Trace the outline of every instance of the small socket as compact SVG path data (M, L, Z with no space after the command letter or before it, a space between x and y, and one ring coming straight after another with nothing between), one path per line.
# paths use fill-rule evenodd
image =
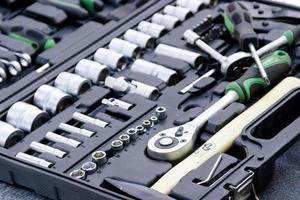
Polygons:
M164 120L167 116L166 109L165 107L160 106L158 107L157 107L155 111L156 111L156 115L159 121L160 121Z
M192 12L188 9L183 7L177 6L168 5L163 9L163 13L168 15L176 17L180 20L183 21L192 16Z
M139 46L140 48L153 49L155 45L155 39L149 35L145 34L146 33L141 32L131 29L130 29L126 31L124 35L124 39Z
M137 132L135 128L131 128L127 130L127 134L129 135L130 139L130 141L132 141L136 140L138 136Z
M81 169L87 173L85 174L91 174L96 172L97 170L97 164L93 162L89 162L91 161L83 163Z
M95 53L94 55L94 59L95 61L107 66L113 70L121 70L125 69L127 65L127 61L125 57L121 54L111 50L103 48L99 48Z
M119 136L119 140L123 142L124 145L128 145L130 142L130 136L127 134L123 134Z
M156 116L152 116L150 119L150 120L154 125L159 123L159 121L157 117Z
M144 120L142 123L143 127L146 129L150 129L152 126L152 122L149 120Z
M157 13L152 16L151 21L156 24L162 25L164 27L168 30L171 30L178 26L179 26L180 22L180 20L176 17L168 15L166 15L159 13Z
M111 146L111 150L114 152L118 152L122 150L123 148L123 142L120 140L114 140L113 142L112 140Z
M107 161L107 156L105 151L96 151L92 153L92 161L98 165L99 166L100 166L104 165Z
M43 110L54 115L64 110L64 109L72 104L72 97L66 93L57 88L53 87L49 85L43 85L38 88L34 95L34 104L41 108Z
M18 129L20 129L27 132L30 132L36 129L44 124L49 118L49 116L47 112L41 110L35 106L32 105L24 102L17 102L11 106L7 113L6 120L9 123Z
M93 84L98 84L104 81L107 76L109 75L109 71L108 67L97 62L85 59L81 59L77 64L75 68L75 73L87 79L91 80Z
M1 135L0 140L0 146L5 148L9 148L16 144L17 143L24 137L24 132L19 129L17 129L8 123L1 121L0 122L0 131Z
M145 21L141 21L138 25L137 30L149 35L155 38L158 38L167 33L167 31L164 26L158 24L152 23Z
M80 76L79 75L67 72L61 72L56 78L54 83L55 87L60 89L65 92L74 96L77 96L82 94L88 90L91 86L91 82L87 79Z
M142 125L138 125L136 128L137 134L141 135L141 134L145 133L145 129Z
M112 39L108 46L110 50L112 50L121 54L125 56L130 58L135 59L140 57L140 48L135 44L128 41L123 40L118 38L113 38L115 39Z
M77 179L82 179L83 181L86 177L86 172L80 169L75 169L77 170L72 170L74 171L70 172L70 175L69 173L70 177Z

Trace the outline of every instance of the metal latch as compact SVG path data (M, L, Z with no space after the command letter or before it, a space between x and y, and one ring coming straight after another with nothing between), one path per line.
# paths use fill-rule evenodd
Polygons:
M229 185L229 189L232 191L232 195L230 199L233 200L246 200L250 199L252 193L253 187L252 188L253 184L254 172L253 172L249 170L248 172L248 176L240 183L237 186Z

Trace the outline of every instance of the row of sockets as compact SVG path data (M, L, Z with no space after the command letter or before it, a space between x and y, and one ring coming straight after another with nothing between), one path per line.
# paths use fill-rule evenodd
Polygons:
M164 120L167 116L165 107L160 106L156 108L156 115L151 117L147 120L144 120L141 125L136 126L135 128L131 128L127 129L126 134L121 134L118 138L118 139L112 141L110 151L111 149L112 153L116 153L122 151L124 147L128 146L130 143L136 141L140 134L141 135L145 133L158 123ZM107 153L104 151L99 150L94 152L93 152L91 156L91 161L84 162L81 166L81 169L76 169L70 172L69 175L70 177L78 179L86 179L87 175L95 173L99 167L103 166L108 160Z
M128 90L135 93L154 100L158 95L158 89L148 85L134 81L133 80L129 86L123 82L127 82L122 77L122 83L119 85L114 84L115 80L121 80L108 76L109 72L108 68L115 70L120 70L125 68L126 64L126 57L137 58L139 57L139 48L142 47L146 48L154 45L149 45L149 41L151 42L162 35L168 30L175 28L181 20L184 20L191 15L191 11L183 6L189 7L191 2L185 1L177 1L177 7L169 5L165 7L163 11L165 14L156 13L151 19L152 22L142 21L137 28L138 31L131 29L127 31L124 36L128 41L116 38L108 45L109 49L101 48L96 51L94 58L96 62L85 59L81 60L75 67L75 71L78 75L66 72L62 72L57 78L53 84L59 88L55 88L49 85L44 85L39 88L41 91L43 88L44 102L42 97L39 106L52 114L62 111L69 103L64 103L70 96L66 97L66 93L75 96L79 95L86 91L91 85L91 81L95 84L99 84L105 77L105 85L114 90L123 92ZM152 73L153 69L156 69L158 76L165 81L168 82L171 76L177 73L160 65L139 59L133 65L138 72L145 72L145 66ZM49 98L45 98L49 96L54 97L50 104ZM159 72L168 72L162 75L161 76ZM60 111L56 109L60 107ZM123 87L120 89L120 85ZM60 89L59 93L57 89ZM66 92L64 94L60 92Z

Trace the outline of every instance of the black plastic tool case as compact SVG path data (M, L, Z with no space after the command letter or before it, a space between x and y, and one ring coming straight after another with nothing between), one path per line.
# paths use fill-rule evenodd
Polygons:
M219 99L224 93L226 82L220 73L215 74L212 79L198 84L189 92L183 95L178 91L209 69L218 66L216 62L211 61L198 72L190 65L178 59L154 55L154 49L144 50L142 58L173 69L177 71L179 80L176 84L167 86L164 82L149 75L131 72L127 70L112 73L114 77L124 76L159 88L160 92L159 99L152 101L134 94L126 94L118 98L131 103L135 106L127 111L111 106L101 105L101 98L117 97L116 94L103 86L94 86L86 92L75 99L73 104L60 113L54 116L41 127L26 135L23 140L8 149L0 148L0 180L15 185L23 186L52 199L129 199L133 198L111 188L103 179L107 177L114 177L147 186L151 186L156 180L170 169L174 163L152 160L146 154L146 148L148 140L159 131L172 126L184 123L194 118L212 103ZM198 169L191 172L173 189L171 196L180 199L229 199L233 196L243 198L253 194L249 193L239 196L234 193L244 186L244 181L253 180L256 191L262 191L270 180L276 158L298 139L300 134L299 118L300 114L299 105L300 92L295 91L253 124L248 127L235 142L232 148L223 154L223 160L219 170L214 178L217 184L202 186L196 184L197 180L205 180L218 156L212 158ZM35 56L34 66L30 67L22 76L3 85L1 89L0 104L0 118L5 121L7 111L14 102L21 101L32 103L34 93L38 87L44 84L51 84L59 73L65 71L73 72L77 62L84 58L92 59L92 56L98 48L107 46L111 39L122 36L126 30L136 27L141 20L149 20L154 13L161 12L165 6L175 4L172 0L150 0L146 1L130 1L124 4L114 5L114 15L121 15L119 19L111 17L108 21L100 22L94 20L72 23L66 28L61 27L58 36L63 38L56 46ZM264 44L276 39L283 31L295 27L300 21L299 12L290 8L244 1L243 4L250 9L255 21L254 25L259 34L260 42ZM218 5L204 8L158 39L156 43L167 44L199 53L198 49L187 44L182 37L184 31L195 26L209 15L218 23L222 23L222 18L218 10L226 7L226 2L221 1ZM111 142L128 129L141 124L143 120L148 119L155 114L156 106L164 106L167 110L168 117L163 121L155 125L135 141L117 153L112 153L110 149ZM72 138L82 141L82 145L75 149L58 143L50 143L45 140L45 134L49 131L63 134L58 128L59 123L67 123L78 127L82 127L97 132L93 137L89 138L74 134L67 134ZM199 136L197 148L219 129L249 106L238 103L234 103L211 118ZM103 150L107 152L109 162L98 168L96 173L88 175L85 180L76 180L70 177L69 173L75 169L79 169L84 162L91 161L91 154L96 150ZM29 144L33 141L41 142L68 152L67 156L61 159L46 153L38 154L29 149ZM210 41L211 45L222 53L229 55L238 50L238 46L226 33L219 39ZM72 119L72 114L76 111L82 112L111 123L103 129L90 124L81 124ZM15 155L19 152L28 153L55 163L51 168L44 168L16 159ZM22 10L32 3L28 3L11 10L3 5L3 21L23 14ZM297 47L287 49L293 60L291 75L296 75L299 71L299 55ZM292 24L289 19L285 24L280 19L285 17L286 12L291 12L287 16L294 19ZM41 72L34 71L48 62L50 66ZM266 129L272 130L268 133L261 133ZM105 5L103 13L107 12ZM252 190L246 188L247 193ZM128 66L133 62L129 60Z

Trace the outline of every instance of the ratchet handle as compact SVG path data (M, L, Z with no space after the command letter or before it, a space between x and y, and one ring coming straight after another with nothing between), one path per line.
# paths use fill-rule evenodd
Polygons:
M0 29L7 35L11 38L28 44L32 46L36 51L41 50L46 50L51 48L54 47L56 43L55 43L54 39L53 39L44 33L35 29L30 28L23 26L17 25L19 26L14 26L0 25Z
M239 99L237 100L240 102L245 103L249 101L258 94L264 89L268 86L265 79L261 78L258 67L254 63L244 74L244 75L237 80L230 83L228 85L226 88L226 93L230 91L235 91L238 95ZM262 59L262 63L269 77L270 85L274 85L284 78L288 73L290 69L291 65L291 59L289 55L284 51L278 50L268 55Z
M253 44L256 49L258 46L258 38L256 33L254 30L252 23L253 20L251 15L247 9L241 3L237 2L231 2L227 7L225 11L224 18L224 22L225 26L230 33L237 39L240 45L240 48L245 51L249 51L249 44Z

